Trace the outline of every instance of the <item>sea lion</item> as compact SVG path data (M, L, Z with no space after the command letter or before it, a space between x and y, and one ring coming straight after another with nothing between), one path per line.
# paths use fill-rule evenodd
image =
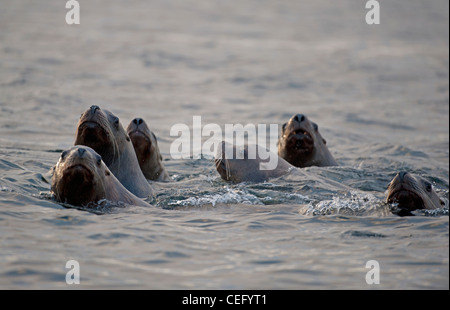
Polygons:
M314 186L326 190L344 192L351 192L353 189L340 182L311 173L304 169L299 168L292 165L277 155L258 145L244 145L236 146L226 142L222 142L219 146L215 158L215 164L218 172L223 180L233 183L247 182L254 183L269 181L270 179L282 177L290 175L304 180L308 180L308 186Z
M441 200L433 188L432 184L422 177L406 172L399 172L393 179L388 186L386 193L386 203L396 203L399 210L399 215L410 215L410 212L419 209L427 209L431 210L443 207L445 204L443 200Z
M157 143L157 139L153 132L149 128L146 122L141 118L134 118L129 124L126 129L127 133L131 139L138 161L139 165L144 175L148 180L157 181L167 181L170 179L162 161L162 157Z
M291 170L296 168L275 154L269 152L260 146L256 145L250 145L235 146L223 141L219 146L216 152L215 161L216 168L222 179L235 183L251 181L249 182L261 182L287 174ZM261 164L265 164L269 163L270 156L277 161L273 169L261 169ZM256 152L251 156L249 149L251 146ZM227 147L231 151L227 152ZM269 159L262 159L262 157L267 158Z
M283 124L281 136L278 142L278 155L293 165L300 168L312 166L337 166L337 163L326 146L326 141L321 135L318 130L318 126L316 123L312 122L303 114L298 114L291 117L287 123Z
M62 152L60 158L53 171L51 190L52 194L57 201L77 206L82 206L86 207L92 203L96 204L100 200L105 199L109 202L116 203L120 202L132 205L143 206L150 206L149 204L129 192L117 179L110 171L103 161L101 156L88 146L82 146L78 145Z
M131 192L135 195L141 198L148 197L152 192L150 185L144 176L139 166L135 151L130 139L117 117L108 110L100 109L100 107L93 105L82 114L78 123L76 133L75 145L85 145L90 147L100 154L104 162L119 181Z

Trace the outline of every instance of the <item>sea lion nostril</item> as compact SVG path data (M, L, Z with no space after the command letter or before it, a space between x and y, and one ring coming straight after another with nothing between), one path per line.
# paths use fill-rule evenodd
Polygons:
M305 120L305 116L302 114L297 114L296 116L295 114L294 120L298 122L303 122Z
M403 172L399 172L399 174L398 174L401 181L403 181L404 178L407 174L407 172L401 171Z
M98 109L99 111L100 107L96 105L92 105L90 108L91 113L94 114Z
M141 118L135 118L132 122L136 125L141 125L143 123L143 119Z
M86 150L83 148L79 148L78 151L79 156L82 157L83 157L84 153L85 155Z

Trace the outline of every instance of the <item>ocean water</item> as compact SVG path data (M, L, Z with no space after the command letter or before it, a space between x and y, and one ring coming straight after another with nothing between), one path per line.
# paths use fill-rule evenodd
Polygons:
M382 1L380 25L366 25L365 1L212 1L208 0L102 1L81 2L80 25L67 25L65 1L0 1L0 204L0 288L5 289L290 289L449 289L449 64L448 1ZM91 211L59 204L50 198L51 170L63 150L72 147L79 114L94 104L114 112L125 127L135 116L144 118L156 136L172 182L154 184L155 195L147 199L152 208L105 204ZM211 156L201 156L196 148L191 159L172 159L169 148L176 137L169 136L171 128L178 123L193 127L193 116L202 116L202 125L211 124L283 124L295 113L303 113L317 124L339 166L305 168L302 175L292 174L263 183L230 184L220 179ZM409 217L395 216L384 202L384 193L390 180L401 170L421 175L430 181L447 206L437 211L420 211ZM68 260L76 260L80 267L80 284L67 284ZM379 284L368 284L366 263L373 259L379 263Z

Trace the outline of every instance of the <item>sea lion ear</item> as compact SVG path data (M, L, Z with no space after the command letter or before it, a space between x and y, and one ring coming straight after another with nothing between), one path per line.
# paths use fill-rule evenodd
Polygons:
M318 125L317 124L313 122L312 124L315 131L317 132L318 130Z
M323 137L322 140L325 145L326 143L326 141Z

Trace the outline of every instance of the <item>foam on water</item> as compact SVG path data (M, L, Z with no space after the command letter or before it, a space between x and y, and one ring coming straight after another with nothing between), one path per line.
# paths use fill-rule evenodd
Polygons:
M70 258L81 262L81 288L229 289L449 289L448 195L449 173L448 1L398 0L379 2L384 15L379 26L369 26L363 21L367 11L353 0L327 1L194 0L172 1L81 1L81 25L66 25L61 0L33 1L6 1L0 10L0 188L0 289L67 289L65 264ZM73 145L75 128L81 112L93 104L112 111L124 124L139 116L146 120L156 137L172 182L153 184L156 195L148 198L151 208L113 205L105 201L94 209L76 208L57 203L48 196L51 181L46 173L57 162L61 151ZM193 159L179 160L170 157L172 126L182 123L192 128L193 116L202 116L202 124L215 123L223 129L225 124L283 124L294 114L303 113L319 125L320 131L339 166L306 168L301 172L260 184L230 185L219 178L211 158L198 156L199 148L192 149ZM400 217L390 213L383 192L396 173L403 170L421 175L434 184L447 205L443 210L417 211L414 216ZM365 263L374 259L381 263L381 285L367 285ZM194 144L193 136L187 135L182 138Z
M177 200L168 203L168 205L173 207L180 206L199 206L210 205L215 206L218 204L237 204L260 205L264 203L261 200L261 199L249 193L243 189L231 188L225 185L225 192L218 194L207 194L202 196L196 197L190 197L185 199Z
M356 192L358 191L352 191L349 197L342 197L336 196L331 200L326 200L315 203L310 203L307 205L300 208L300 214L309 215L331 215L335 214L365 216L386 216L392 214L389 206L378 198L371 194Z

